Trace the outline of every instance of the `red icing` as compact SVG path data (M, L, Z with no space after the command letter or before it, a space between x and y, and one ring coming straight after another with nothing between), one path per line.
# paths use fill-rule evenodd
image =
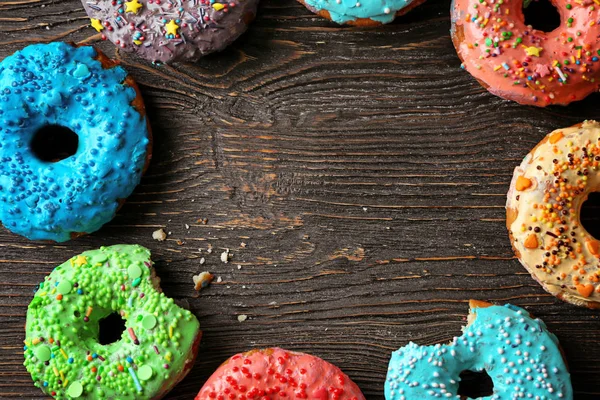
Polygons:
M356 384L349 379L339 368L319 358L307 354L291 352L278 348L274 348L235 355L217 369L200 391L194 400L227 400L231 399L242 400L254 399L258 400L291 399L340 400L366 400Z
M504 0L501 5L498 0L454 0L452 14L454 43L465 68L495 95L527 105L545 106L555 104L565 105L573 101L579 100L600 89L600 0L551 0L561 15L561 27L548 33L529 28L525 25L523 11L523 0Z

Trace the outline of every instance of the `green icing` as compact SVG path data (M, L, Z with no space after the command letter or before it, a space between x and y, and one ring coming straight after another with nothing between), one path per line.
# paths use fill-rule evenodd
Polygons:
M28 308L24 357L24 364L38 387L56 399L151 399L176 383L187 364L193 357L193 346L199 331L199 323L193 314L175 305L173 301L155 289L152 282L150 252L139 245L117 245L83 253L57 267L41 284ZM126 328L119 341L106 345L99 344L99 321L115 312L119 313L126 321Z

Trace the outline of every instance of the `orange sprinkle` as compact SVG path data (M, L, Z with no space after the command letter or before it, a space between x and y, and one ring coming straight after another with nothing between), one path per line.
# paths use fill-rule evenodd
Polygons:
M531 187L532 185L532 181L529 179L522 176L520 176L517 178L516 185L516 190L521 191L525 190Z
M586 246L590 253L597 257L600 255L600 244L598 241L594 240L589 240L589 238L586 242Z
M534 249L538 247L538 243L537 236L534 234L530 234L526 239L524 242L524 244L525 248L532 249Z
M580 285L576 285L577 290L581 296L585 298L589 297L595 289L594 285L590 284L585 284L587 285L578 284Z

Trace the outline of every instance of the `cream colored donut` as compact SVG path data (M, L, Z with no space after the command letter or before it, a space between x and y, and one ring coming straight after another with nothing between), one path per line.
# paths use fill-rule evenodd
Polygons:
M600 190L600 123L593 121L587 121L573 127L554 131L545 137L525 158L515 170L508 194L507 205L507 226L513 248L518 259L531 274L548 292L569 303L592 308L600 308L600 269L599 265L600 243L580 225L580 208L591 192Z

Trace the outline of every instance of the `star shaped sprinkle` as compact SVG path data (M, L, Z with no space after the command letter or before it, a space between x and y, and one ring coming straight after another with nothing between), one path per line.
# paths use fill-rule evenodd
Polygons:
M137 14L138 12L143 6L138 0L131 0L133 1L126 2L125 4L126 8L124 12Z
M104 27L99 19L97 19L91 18L91 26L97 30L97 32L102 32L100 31L104 30Z
M538 48L534 46L530 46L532 47L525 47L525 51L528 56L531 56L540 57L540 52L544 49L542 48Z
M74 261L74 264L79 267L83 265L87 264L87 257L80 255L76 257Z
M173 36L177 35L177 31L179 28L179 27L174 20L172 20L167 24L165 26L167 35L173 35Z

